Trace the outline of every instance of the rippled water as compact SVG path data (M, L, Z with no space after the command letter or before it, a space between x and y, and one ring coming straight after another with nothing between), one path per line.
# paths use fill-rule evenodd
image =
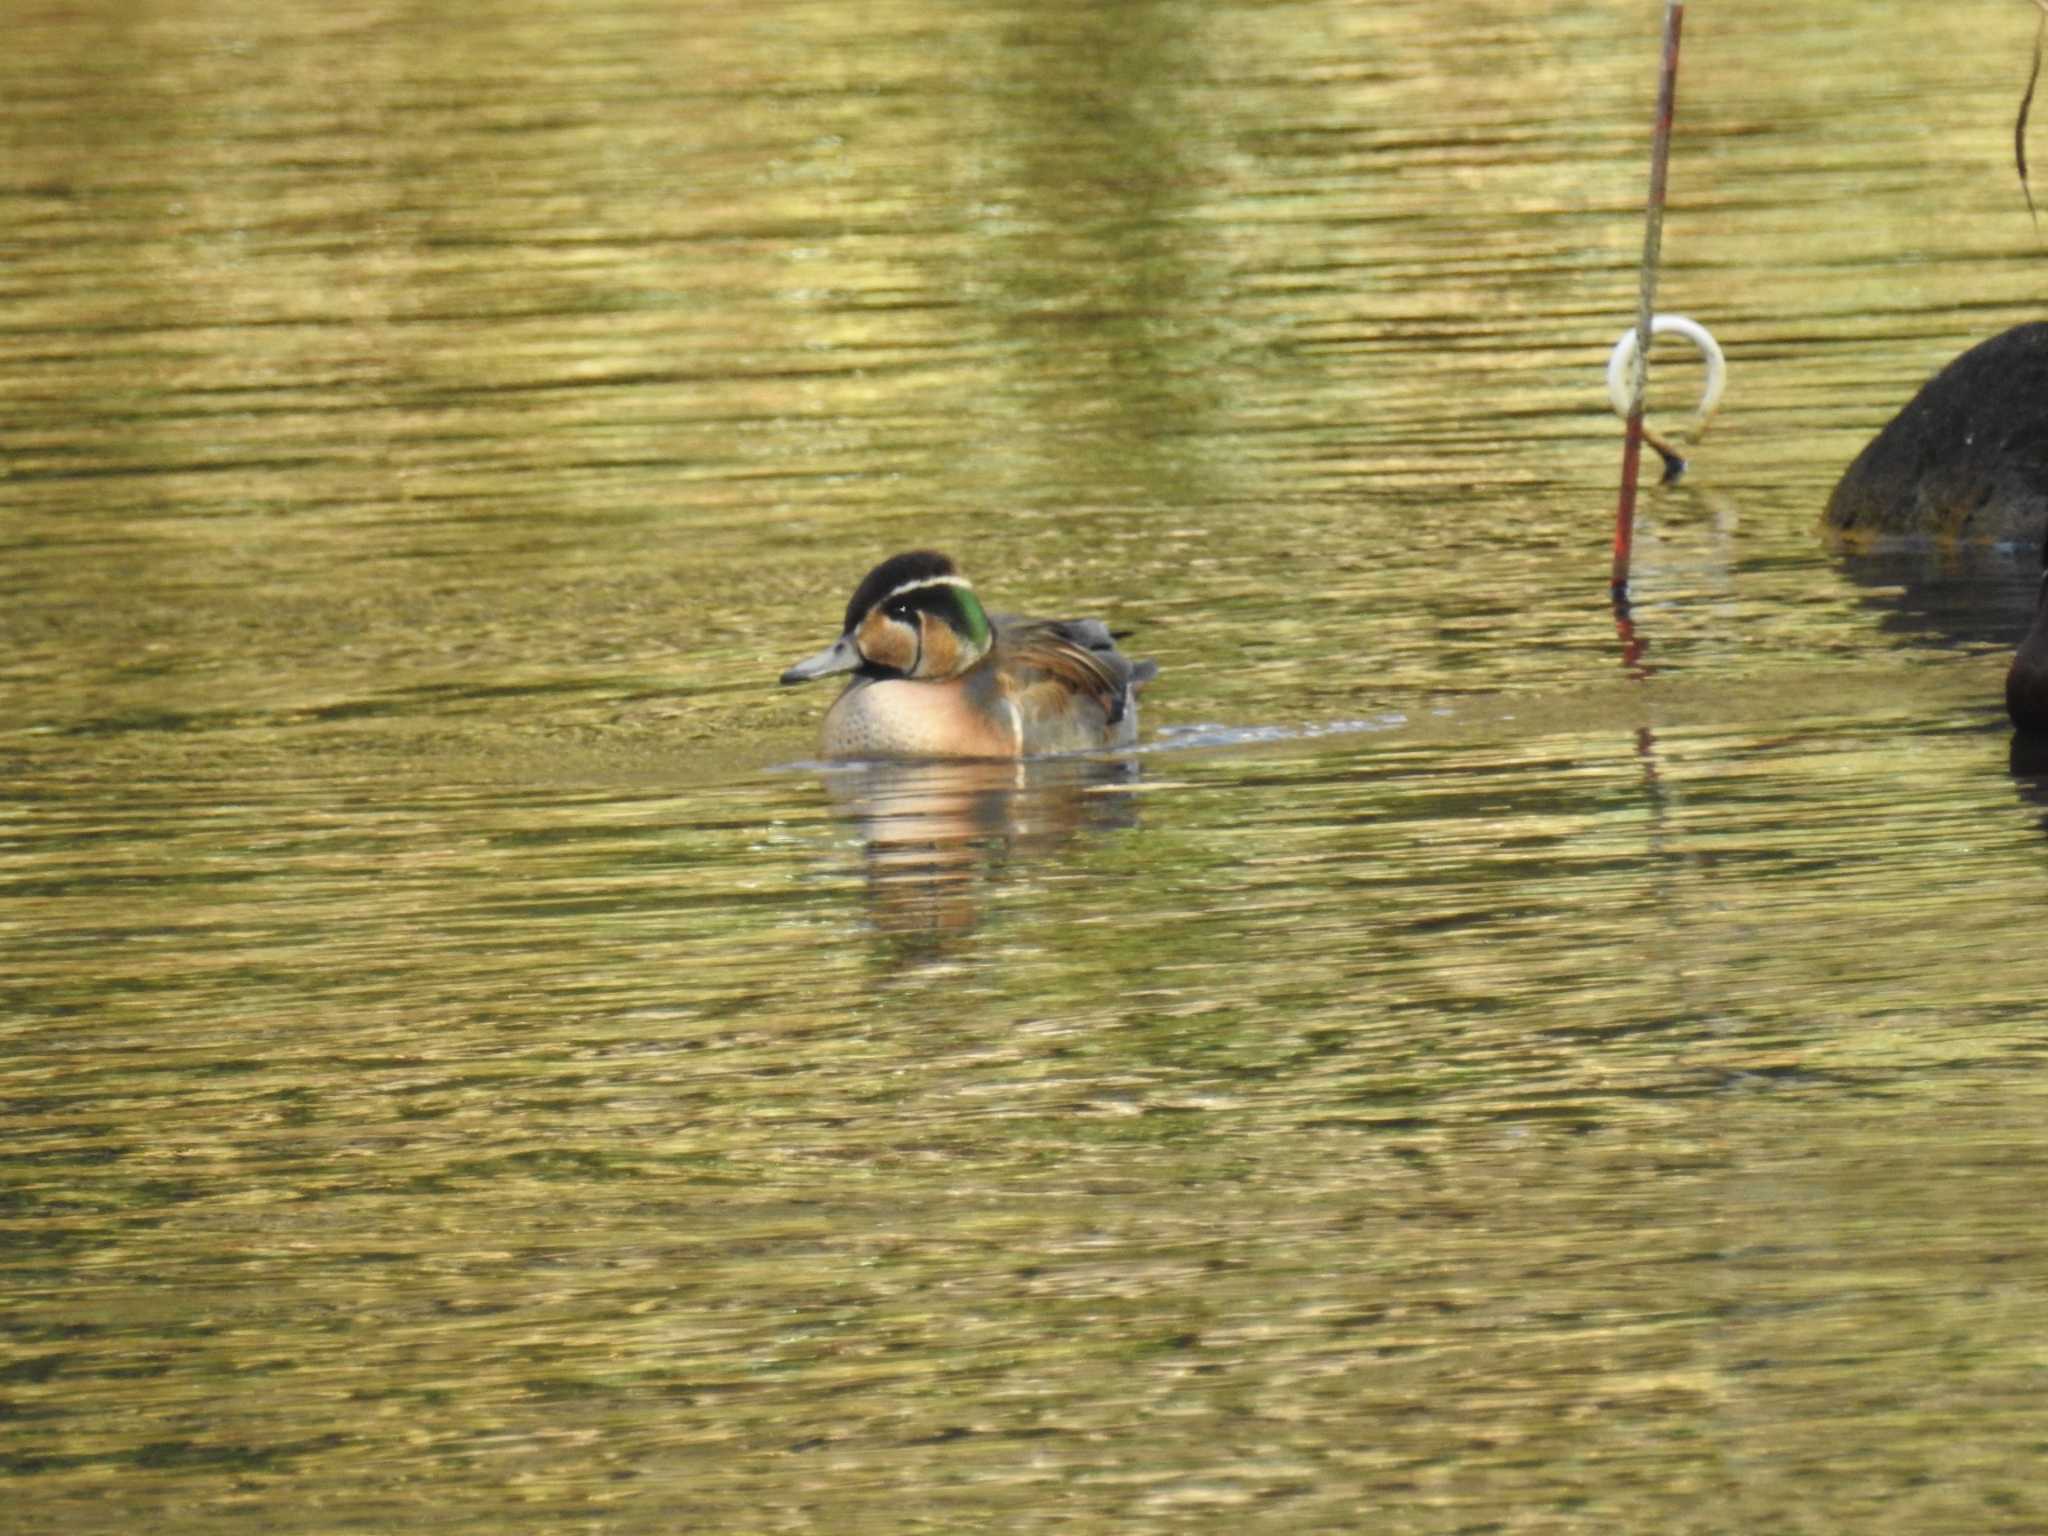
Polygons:
M2023 923L2048 891L2048 781L2005 732L1998 686L2036 585L2035 550L1835 549L1815 529L1833 476L1922 379L1970 342L2037 313L2042 256L2008 163L2032 22L2022 6L1697 7L1688 25L1663 303L1710 322L1730 350L1734 389L1686 484L1648 497L1629 631L1604 602L1617 442L1600 368L1632 311L1657 7L1238 4L603 4L75 6L24 13L1 65L5 521L0 903L0 1488L18 1530L2037 1530L2043 1521L2042 963ZM1116 762L825 770L810 761L826 693L774 687L881 554L926 543L955 552L997 608L1102 613L1161 663L1142 750ZM1690 359L1660 347L1654 397L1674 420L1695 384Z

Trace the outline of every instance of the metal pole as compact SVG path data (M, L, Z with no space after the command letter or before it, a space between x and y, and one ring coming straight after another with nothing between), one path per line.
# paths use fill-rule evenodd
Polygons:
M1671 132L1673 123L1680 38L1684 8L1683 0L1667 0L1662 65L1655 125L1643 255L1640 272L1636 351L1624 448L1611 573L1611 599L1619 606L1627 606L1636 490L1642 448L1648 364L1659 262Z

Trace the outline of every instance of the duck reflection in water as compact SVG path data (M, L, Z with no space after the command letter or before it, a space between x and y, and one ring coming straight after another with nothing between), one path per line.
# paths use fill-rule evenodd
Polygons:
M1022 875L1022 864L1060 849L1076 839L1136 826L1140 767L1133 760L1073 757L1020 761L869 762L828 771L825 781L839 808L861 831L871 918L879 932L920 941L918 959L975 929L989 885L1001 877Z

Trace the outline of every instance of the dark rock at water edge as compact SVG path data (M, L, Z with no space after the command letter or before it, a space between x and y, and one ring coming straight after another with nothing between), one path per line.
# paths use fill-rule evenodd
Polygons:
M2048 322L2017 326L1963 353L1929 381L1856 457L1833 490L1823 518L1828 527L1884 533L1936 534L1962 538L2039 541L2048 522Z

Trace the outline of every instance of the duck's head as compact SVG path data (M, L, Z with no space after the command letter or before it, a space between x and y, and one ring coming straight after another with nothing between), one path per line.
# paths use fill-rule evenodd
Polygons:
M784 671L779 681L786 685L851 671L864 677L940 681L960 675L986 655L992 643L991 623L970 585L947 556L928 550L896 554L867 573L848 603L841 635L828 647Z

